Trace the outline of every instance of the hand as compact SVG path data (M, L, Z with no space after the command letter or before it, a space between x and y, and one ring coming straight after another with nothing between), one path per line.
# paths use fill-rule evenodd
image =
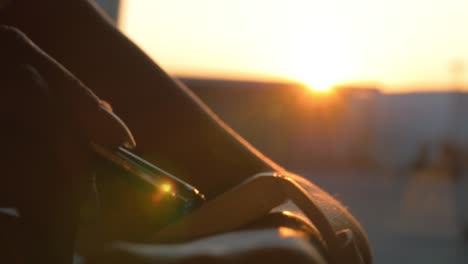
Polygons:
M20 240L23 252L18 254L26 255L36 262L53 263L62 263L72 256L80 193L90 186L89 162L93 156L89 146L90 141L111 147L122 145L130 147L135 146L135 142L128 128L112 111L108 104L104 103L64 67L39 48L20 31L10 27L0 26L0 113L2 148L0 156L0 164L2 168L0 179L0 207L15 207L19 212L19 230L0 230L2 234L9 234Z

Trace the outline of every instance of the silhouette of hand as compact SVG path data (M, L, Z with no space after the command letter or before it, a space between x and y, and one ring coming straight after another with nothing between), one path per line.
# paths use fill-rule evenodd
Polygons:
M54 263L68 260L72 254L80 196L84 189L90 187L91 180L89 166L93 156L88 143L93 142L110 147L121 145L134 146L135 142L128 128L112 111L109 105L101 100L62 65L48 55L17 29L0 25L0 115L2 146L0 157L0 207L14 207L19 211L20 226L18 232L9 232L12 236L24 242L21 247L34 262Z

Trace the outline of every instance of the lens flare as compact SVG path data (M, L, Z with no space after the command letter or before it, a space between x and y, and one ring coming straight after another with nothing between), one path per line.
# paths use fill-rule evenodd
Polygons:
M162 192L168 193L172 191L172 185L167 183L163 183L165 184L162 184L160 188Z

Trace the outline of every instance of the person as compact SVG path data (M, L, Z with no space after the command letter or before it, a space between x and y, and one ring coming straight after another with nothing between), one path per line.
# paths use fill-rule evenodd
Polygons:
M219 119L197 96L181 83L173 79L113 25L91 0L0 0L0 111L3 145L1 153L0 208L15 208L20 216L14 221L0 212L0 245L2 262L19 263L71 263L72 259L82 193L92 185L91 166L93 155L88 145L92 142L111 147L123 145L133 148L134 152L202 190L208 200L235 186L252 175L266 171L284 171L281 167L264 156ZM344 214L349 214L337 202L336 204Z
M135 138L138 144L134 151L202 190L208 198L213 197L253 174L272 169L277 166L254 149L221 121L188 89L170 77L133 43L120 33L92 2L85 0L16 0L0 2L0 72L2 137L4 141L1 159L3 171L0 186L0 207L16 207L21 215L21 228L29 239L20 239L22 251L31 252L27 257L46 263L66 263L72 255L73 241L76 225L79 186L87 186L87 164L92 155L86 143L91 141L110 146L125 144L132 146ZM11 246L12 237L8 237L5 244Z

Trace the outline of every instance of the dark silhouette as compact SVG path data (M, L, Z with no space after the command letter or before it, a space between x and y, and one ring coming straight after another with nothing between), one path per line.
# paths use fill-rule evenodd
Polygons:
M85 0L20 1L0 1L0 86L2 90L0 119L4 141L1 158L2 174L0 186L0 207L16 207L21 217L14 233L21 246L8 251L13 259L22 257L31 262L63 263L71 260L77 218L80 189L88 187L87 164L92 155L86 143L92 141L111 146L132 142L132 137L124 125L97 96L109 102L113 109L130 127L138 143L136 152L203 190L209 199L252 175L275 167L226 126L190 91L170 77L113 26L92 3ZM13 237L1 235L2 244L12 245Z
M1 155L0 208L11 207L17 209L18 216L4 216L1 212L0 248L7 249L7 255L0 255L2 263L71 263L79 217L79 207L86 193L93 187L91 168L94 157L90 147L91 142L113 148L122 145L134 148L134 152L202 190L208 200L237 185L254 174L266 171L284 171L281 167L270 161L225 124L190 90L170 77L120 32L93 4L86 0L18 0L14 1L0 1L0 86L2 90L0 118L4 142ZM354 230L357 245L349 243L349 237L337 230L337 236L353 250L362 250L364 263L372 262L367 238L358 222L337 201L314 185L296 176L299 182L316 194L315 198L328 212L327 216L345 231ZM134 202L133 197L128 196L128 204ZM138 143L136 149L134 137Z

